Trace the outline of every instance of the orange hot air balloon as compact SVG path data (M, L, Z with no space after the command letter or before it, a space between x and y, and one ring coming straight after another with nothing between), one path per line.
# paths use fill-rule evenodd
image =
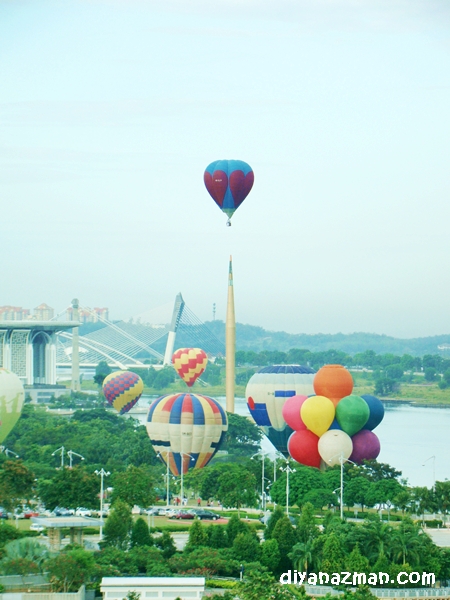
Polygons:
M172 362L176 371L183 381L190 387L194 384L197 379L205 370L208 361L206 353L202 349L196 348L180 348L172 355Z
M353 388L353 380L351 375L347 369L340 365L326 365L320 369L315 376L313 384L316 394L329 398L335 406L343 397L351 395Z

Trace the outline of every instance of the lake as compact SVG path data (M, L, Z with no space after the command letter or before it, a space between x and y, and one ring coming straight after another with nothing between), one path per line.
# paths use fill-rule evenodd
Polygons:
M432 407L423 407L405 403L385 402L385 420L374 430L381 442L381 450L378 460L391 465L402 472L410 485L431 487L433 483L433 470L437 481L450 478L450 408ZM249 416L245 398L236 398L235 407L236 413L243 416ZM265 437L262 446L269 455L273 455L274 449L270 442ZM143 396L139 402L141 408L151 403L155 398ZM135 413L131 415L145 424L146 413ZM225 408L225 397L217 397L218 402Z

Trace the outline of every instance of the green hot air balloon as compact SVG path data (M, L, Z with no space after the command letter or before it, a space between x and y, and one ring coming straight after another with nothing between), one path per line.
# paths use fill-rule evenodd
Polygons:
M0 368L0 444L5 440L10 432L14 427L20 416L24 402L24 388L21 381L17 375L3 368Z
M370 415L370 410L368 405L362 397L354 395L350 395L341 399L336 406L336 418L343 431L350 436L352 436L362 429L368 420Z

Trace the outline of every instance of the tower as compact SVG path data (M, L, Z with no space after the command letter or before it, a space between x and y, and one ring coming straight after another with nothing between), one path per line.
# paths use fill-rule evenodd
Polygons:
M72 376L71 389L74 393L80 390L79 356L79 330L78 326L73 328L72 333ZM72 300L73 315L73 319L78 325L79 319L79 303L78 299Z
M236 334L234 299L233 274L232 271L232 257L230 256L229 266L228 287L227 310L225 331L226 345L226 408L227 412L234 413L235 395L235 356Z

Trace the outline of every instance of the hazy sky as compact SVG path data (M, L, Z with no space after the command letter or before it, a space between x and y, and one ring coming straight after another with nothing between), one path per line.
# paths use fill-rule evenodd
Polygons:
M125 318L172 301L180 290L190 308L204 321L212 318L212 303L217 303L217 319L225 316L228 257L233 253L237 321L297 333L373 332L405 337L450 333L449 221L450 217L450 4L449 0L89 0L0 0L0 156L1 256L0 303L33 307L44 301L61 311L75 296L86 306L109 306L111 318ZM225 158L239 158L251 164L256 175L254 189L234 216L231 229L203 186L203 170L211 161Z

